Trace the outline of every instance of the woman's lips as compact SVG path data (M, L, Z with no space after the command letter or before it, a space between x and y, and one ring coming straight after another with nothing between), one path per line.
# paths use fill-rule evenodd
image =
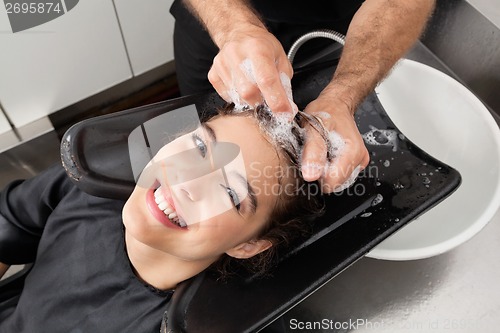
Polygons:
M150 188L147 192L146 197L146 201L149 212L153 215L153 217L167 227L175 229L183 230L187 229L181 227L174 223L166 216L164 212L160 210L155 200L154 194L154 190Z
M160 189L165 199L173 210L177 212L177 210L172 197L171 193L168 187L169 186L161 186Z

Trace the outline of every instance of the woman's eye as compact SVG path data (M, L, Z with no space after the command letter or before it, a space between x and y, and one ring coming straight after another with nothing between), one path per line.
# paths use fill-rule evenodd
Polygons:
M238 211L240 211L241 203L239 198L236 192L232 188L224 186L223 184L220 184L226 191L233 205L237 210Z
M195 145L197 147L200 152L201 156L204 158L206 155L207 151L207 147L204 141L195 133L193 133L192 137Z

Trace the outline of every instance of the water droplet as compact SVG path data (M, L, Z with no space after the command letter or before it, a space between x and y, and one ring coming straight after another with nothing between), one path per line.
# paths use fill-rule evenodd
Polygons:
M404 185L400 182L398 180L398 182L394 184L394 188L400 190L398 189L403 189L404 187Z
M373 200L371 204L371 206L375 206L379 204L383 201L383 196L381 194L377 194L375 198Z
M368 217L372 215L372 213L370 212L366 212L368 213L365 213L361 215L360 216L364 218L364 217Z
M383 163L383 164L385 167L389 167L390 165L390 161L389 160L385 160Z
M425 185L427 185L431 183L430 179L427 177L423 177L422 183Z

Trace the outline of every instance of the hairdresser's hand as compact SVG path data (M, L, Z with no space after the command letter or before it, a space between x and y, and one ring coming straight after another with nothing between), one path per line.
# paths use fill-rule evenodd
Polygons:
M351 110L346 104L341 101L320 96L319 98L312 102L306 107L305 112L319 117L328 131L335 131L345 143L344 147L331 163L327 163L326 145L322 137L313 129L309 127L307 129L306 141L302 158L302 172L305 180L310 181L319 180L322 186L323 192L328 193L336 191L341 191L352 183L358 173L368 165L369 159L369 155L357 127Z
M222 43L219 43L220 51L214 59L213 65L208 74L208 79L222 98L229 102L234 102L237 107L247 105L256 106L265 101L273 112L291 112L296 113L297 109L291 98L290 80L293 74L293 70L279 41L263 27L252 25L245 25L230 32Z

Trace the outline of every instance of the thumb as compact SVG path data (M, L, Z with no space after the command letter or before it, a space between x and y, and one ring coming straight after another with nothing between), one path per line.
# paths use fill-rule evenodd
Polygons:
M302 156L302 160L301 169L304 180L309 181L314 181L320 178L323 174L326 163L327 150L324 140L319 133L310 126L308 126L307 131L306 140Z

